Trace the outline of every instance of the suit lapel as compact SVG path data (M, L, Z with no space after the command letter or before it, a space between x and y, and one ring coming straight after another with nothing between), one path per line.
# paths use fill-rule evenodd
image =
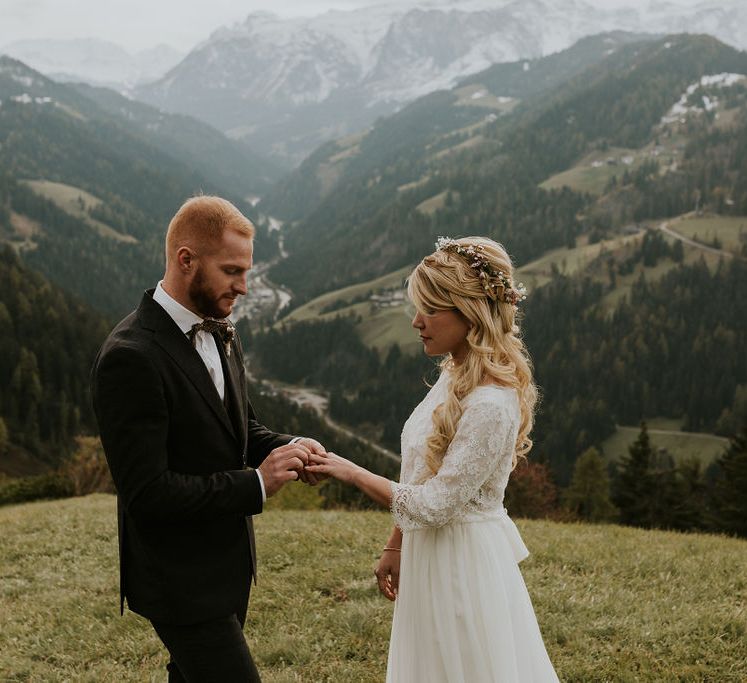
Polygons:
M170 316L152 298L152 292L146 292L138 311L139 320L143 326L154 331L154 339L168 354L187 376L218 419L226 428L232 436L236 437L232 423L207 369L204 363L195 349Z

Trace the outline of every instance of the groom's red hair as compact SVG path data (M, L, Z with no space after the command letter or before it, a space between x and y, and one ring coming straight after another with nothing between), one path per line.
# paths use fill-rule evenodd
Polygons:
M226 230L232 230L253 239L255 232L254 225L228 200L216 196L200 195L188 199L179 209L169 223L166 238L166 260L168 265L170 256L174 256L180 247L185 246L199 253L209 250L211 245L219 241Z

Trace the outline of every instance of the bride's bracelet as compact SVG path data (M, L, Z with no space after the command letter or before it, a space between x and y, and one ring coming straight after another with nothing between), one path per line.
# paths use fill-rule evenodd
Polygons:
M385 547L384 546L383 551L390 551L401 552L401 548L393 547Z

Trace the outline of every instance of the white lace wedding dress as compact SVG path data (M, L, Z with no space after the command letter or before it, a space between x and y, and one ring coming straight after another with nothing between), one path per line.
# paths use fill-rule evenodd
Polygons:
M531 602L517 564L529 554L516 528L502 505L510 470L519 421L518 399L515 390L491 386L478 387L465 398L463 415L437 475L418 485L427 469L424 457L424 444L432 429L432 410L445 400L450 374L446 370L403 426L401 483L392 483L392 511L397 525L403 532L399 591L395 606L389 653L387 683L542 683L558 681L545 649Z

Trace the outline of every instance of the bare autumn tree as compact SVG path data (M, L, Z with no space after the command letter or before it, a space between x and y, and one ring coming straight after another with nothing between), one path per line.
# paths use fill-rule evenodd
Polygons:
M554 482L548 464L533 462L520 462L511 475L506 492L506 506L512 516L527 518L545 518L554 516L558 509L558 489Z

